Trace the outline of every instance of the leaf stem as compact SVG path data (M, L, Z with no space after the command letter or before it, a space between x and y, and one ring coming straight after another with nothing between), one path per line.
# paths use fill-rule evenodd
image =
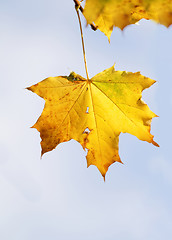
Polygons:
M79 12L78 10L80 5L79 6L75 4L75 7L77 14L79 22L81 36L82 44L83 54L84 58L85 68L86 72L87 80L89 80L88 72L86 58L85 49L83 35L82 26L80 17Z
M76 0L73 0L75 4L75 7L79 8L79 10L83 13L84 10L82 6L80 5L80 1ZM92 29L92 30L96 31L97 30L97 26L95 25L93 24L95 23L91 23L90 25Z

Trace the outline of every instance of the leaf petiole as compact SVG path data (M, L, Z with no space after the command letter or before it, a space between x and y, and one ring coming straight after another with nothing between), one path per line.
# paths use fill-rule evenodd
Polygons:
M78 10L80 6L81 5L79 5L75 3L75 8L77 13L80 29L82 43L83 55L84 59L85 67L86 72L87 80L89 80L88 72L86 58L85 49L83 35L82 26L80 17L79 12L79 10Z

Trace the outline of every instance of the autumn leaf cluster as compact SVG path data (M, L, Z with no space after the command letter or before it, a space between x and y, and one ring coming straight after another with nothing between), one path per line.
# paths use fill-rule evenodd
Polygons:
M90 79L86 79L79 75L73 72L68 76L50 77L28 88L28 89L40 96L45 100L45 105L41 115L33 127L40 131L42 154L52 150L59 144L73 139L79 142L82 146L84 150L88 149L87 156L87 166L94 165L98 168L104 178L110 164L117 162L122 162L119 155L119 137L120 133L129 133L135 136L140 140L149 142L156 146L160 146L153 140L153 136L150 132L152 119L158 115L154 114L142 99L142 91L156 82L152 79L142 76L139 71L135 73L123 71L116 71L113 67L107 69ZM149 19L169 27L172 23L172 0L86 0L84 9L80 6L80 2L75 0L78 9L82 10L88 24L93 24L107 36L109 40L114 26L118 27L122 30L128 25L136 23L142 18Z

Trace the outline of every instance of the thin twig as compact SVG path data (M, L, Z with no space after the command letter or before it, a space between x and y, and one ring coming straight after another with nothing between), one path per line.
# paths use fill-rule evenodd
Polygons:
M79 1L77 0L73 0L75 4L76 7L80 9L79 10L83 13L84 10L82 6L81 6ZM96 31L97 29L97 25L96 27L94 23L91 23L90 25L92 29L92 30Z
M82 46L84 59L85 67L87 78L88 81L89 79L88 72L86 59L85 50L84 43L83 34L81 22L79 13L78 8L79 7L75 5L75 7L77 14L79 22L80 28L81 38L82 42Z

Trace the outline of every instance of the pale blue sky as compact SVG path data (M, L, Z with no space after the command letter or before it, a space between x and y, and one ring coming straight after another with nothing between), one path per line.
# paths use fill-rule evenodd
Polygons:
M79 28L73 2L72 0L64 1L52 0L46 1L0 0L0 96L0 207L0 239L7 240L57 240L78 240L113 239L128 240L172 240L172 234L172 173L172 126L171 122L172 116L172 26L168 29L152 22L143 20L137 25L128 26L122 33L118 28L113 31L110 45L107 39L100 31L93 32L83 21L89 75L92 76L116 63L116 70L139 71L144 75L158 81L152 87L144 92L143 99L156 114L160 117L153 120L151 133L155 135L155 139L160 145L160 149L139 140L135 137L128 134L120 134L120 155L124 165L116 163L111 166L107 174L105 183L95 166L86 167L85 153L79 144L73 141L59 145L56 149L46 155L40 161L40 140L39 133L34 129L30 129L41 113L44 105L44 100L24 89L50 76L67 75L72 70L81 75L85 76Z

